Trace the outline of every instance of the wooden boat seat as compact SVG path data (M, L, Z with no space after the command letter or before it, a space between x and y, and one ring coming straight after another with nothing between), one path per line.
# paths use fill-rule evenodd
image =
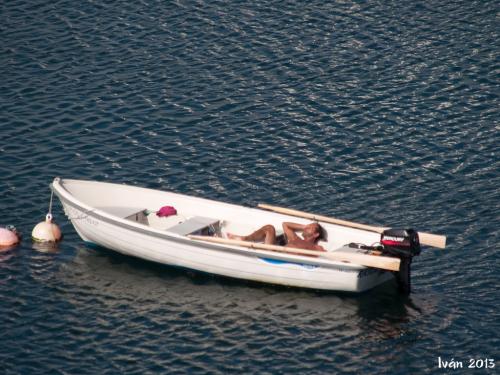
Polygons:
M158 217L154 211L142 208L118 207L106 207L101 209L113 215L124 218L128 220L149 226L156 229L164 230L176 225L186 220L186 217L181 215L174 215L167 217Z
M219 220L211 218L198 216L194 216L178 224L166 229L167 231L184 236L190 234L209 235L213 234L218 230L219 226Z
M155 212L150 212L147 216L147 225L156 229L165 230L169 228L177 225L183 222L187 219L185 216L177 214L178 215L173 215L166 217L158 217Z
M148 225L147 210L142 208L134 207L112 206L104 206L102 207L98 207L98 209L103 211L114 216L143 224Z
M219 219L208 218L208 217L195 216L188 218L182 215L174 215L166 217L159 217L152 211L146 209L142 209L121 207L108 207L102 209L114 215L158 229L167 231L184 236L189 234L208 235L212 235L220 231Z

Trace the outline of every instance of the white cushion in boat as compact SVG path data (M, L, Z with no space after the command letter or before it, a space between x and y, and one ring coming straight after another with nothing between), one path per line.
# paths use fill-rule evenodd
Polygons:
M166 217L161 217L157 216L155 212L151 212L147 217L148 225L152 227L157 229L164 230L179 224L187 219L186 217L181 215L173 215Z
M212 225L216 225L219 221L218 219L208 218L209 217L194 216L183 222L167 229L170 232L178 234L183 236L197 232L207 227Z

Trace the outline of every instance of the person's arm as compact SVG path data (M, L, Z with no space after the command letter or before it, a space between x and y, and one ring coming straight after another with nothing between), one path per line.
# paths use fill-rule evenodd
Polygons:
M282 226L285 234L287 238L288 242L292 241L298 238L299 238L295 232L296 231L301 231L304 229L305 225L296 223L288 222L284 222Z

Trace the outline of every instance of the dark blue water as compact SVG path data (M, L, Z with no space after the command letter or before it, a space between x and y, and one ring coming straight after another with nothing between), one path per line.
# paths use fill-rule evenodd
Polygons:
M0 255L0 369L5 374L228 373L284 374L383 373L397 374L469 372L469 359L492 359L497 367L477 370L472 373L495 373L500 365L499 260L500 223L499 98L500 59L498 1L303 2L149 1L10 1L0 4L0 225L14 224L24 233L24 242L14 250ZM48 185L55 176L126 183L169 190L250 206L265 202L375 225L412 227L449 236L447 250L425 248L414 263L412 296L401 297L390 283L360 296L272 287L189 273L87 247L74 232L57 202L52 210L66 237L56 252L43 252L31 246L30 230L47 213L50 195ZM439 359L464 363L462 370L439 369Z

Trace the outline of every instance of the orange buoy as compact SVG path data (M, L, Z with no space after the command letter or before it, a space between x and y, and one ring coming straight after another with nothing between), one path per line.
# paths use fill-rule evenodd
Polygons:
M61 239L62 235L60 229L56 224L52 222L52 216L49 212L46 216L45 221L38 223L34 228L32 232L32 237L33 241L38 242L57 242Z
M14 227L9 226L6 228L1 228L0 226L0 251L8 249L12 246L18 244L20 241L19 235Z

